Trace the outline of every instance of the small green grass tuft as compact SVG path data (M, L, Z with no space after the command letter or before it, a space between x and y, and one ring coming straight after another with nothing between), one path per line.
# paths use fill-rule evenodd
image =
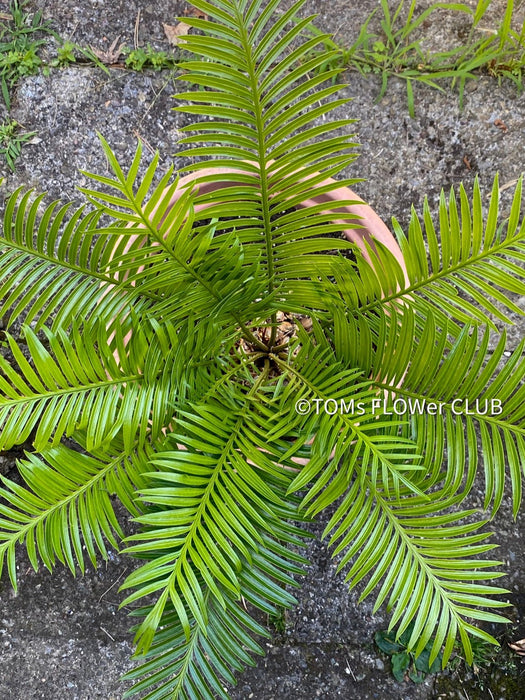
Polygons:
M9 168L13 171L15 163L21 152L22 145L34 136L36 132L21 132L19 123L15 120L9 120L0 124L0 154L5 160Z
M287 611L285 607L278 605L276 608L275 612L268 615L268 622L275 630L278 634L282 635L286 632L287 620Z
M36 74L40 69L43 63L42 59L39 54L39 49L45 42L44 35L54 34L48 21L42 21L42 13L38 11L31 15L27 10L27 3L22 0L11 0L8 13L10 18L0 24L0 85L4 102L9 110L11 100L10 95L19 78L23 76Z
M129 69L136 71L141 71L147 69L159 70L166 69L171 69L175 68L177 63L174 56L164 51L157 51L148 44L146 47L141 47L134 49L127 47L123 48L126 55L125 64Z
M342 46L326 37L320 50L327 53L327 59L319 70L327 71L337 68L346 68L357 71L363 75L376 74L381 76L381 88L378 99L382 98L386 91L389 79L394 76L406 81L408 109L411 116L415 115L413 83L422 83L437 89L443 89L443 81L449 80L453 87L458 87L461 103L466 82L484 72L498 79L510 79L520 92L523 88L523 81L525 69L525 21L518 32L512 28L515 12L514 0L508 0L504 17L495 28L481 27L480 22L485 18L493 0L479 0L475 9L461 3L437 2L417 14L417 0L411 0L407 10L406 0L400 0L394 11L390 10L388 0L381 0L381 4L365 19L355 42L349 47ZM422 47L421 29L438 10L464 14L470 17L470 30L466 39L462 44L443 51L429 52ZM380 29L370 29L379 16ZM320 31L311 26L312 35L321 35Z
M67 40L57 47L57 57L50 63L51 67L65 67L74 63L76 63L77 59L76 53L79 47L73 42Z

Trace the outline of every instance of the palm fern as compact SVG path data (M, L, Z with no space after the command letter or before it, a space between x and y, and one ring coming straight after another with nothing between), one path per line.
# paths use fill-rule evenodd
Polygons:
M194 184L182 190L171 170L160 175L157 156L144 169L140 147L126 172L102 139L113 176L90 175L95 185L83 190L91 206L77 209L17 190L6 205L0 255L1 313L6 318L5 357L0 360L0 450L32 442L18 466L22 481L3 478L0 509L0 559L16 588L16 545L25 544L32 565L53 568L58 560L75 572L114 546L143 561L124 582L125 604L135 606L137 654L146 657L126 678L137 682L127 694L159 699L229 697L224 687L263 650L254 637L267 634L256 616L295 604L290 591L304 571L305 523L333 505L325 533L351 586L360 585L361 599L376 592L376 608L386 603L398 635L411 626L410 648L418 655L433 638L431 657L449 660L457 637L471 661L471 635L496 641L473 621L501 621L504 589L486 584L503 574L483 555L493 548L481 528L500 505L509 479L516 513L520 506L525 449L524 344L508 355L501 327L518 308L511 295L524 293L525 223L520 223L521 181L507 220L500 220L497 178L486 216L477 182L471 202L464 189L441 199L437 222L425 203L422 222L414 212L407 235L394 223L406 264L406 274L392 254L378 243L362 249L339 237L341 213L316 203L306 212L296 205L326 194L334 186L328 182L355 158L348 118L330 122L325 115L343 104L335 85L321 86L335 74L315 72L327 57L310 51L324 37L302 38L312 18L296 19L303 0L275 18L279 0L193 0L203 18L185 18L198 32L185 38L185 48L198 58L182 65L184 81L200 89L179 94L180 108L197 119L183 130ZM463 505L481 470L485 488L485 517ZM115 495L136 523L136 532L126 538L112 508ZM222 183L210 196L199 183ZM202 171L211 161L222 173Z

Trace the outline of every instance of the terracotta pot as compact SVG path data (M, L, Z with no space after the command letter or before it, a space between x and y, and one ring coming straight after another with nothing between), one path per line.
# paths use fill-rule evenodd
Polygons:
M338 185L337 181L331 178L326 178L317 187L333 184L333 189L315 197L300 202L298 207L306 209L315 205L326 203L326 211L341 213L341 218L332 221L339 224L345 237L357 245L362 251L365 258L372 264L365 242L373 247L374 241L378 241L388 248L400 265L407 279L406 267L402 253L390 230L372 208L368 205L350 188ZM166 210L165 217L188 187L193 187L195 194L209 198L209 203L203 201L195 207L195 211L203 211L214 203L213 193L222 189L246 184L245 178L237 180L234 176L240 174L244 176L249 174L238 169L219 167L209 167L181 178ZM119 255L128 252L132 244L137 239L138 235L127 236L127 244L122 247L122 236L118 240L114 248L119 250ZM338 202L348 201L355 200L355 204L338 206ZM123 341L127 343L130 333ZM153 216L157 210L158 206L152 212ZM138 267L138 273L144 268ZM358 223L361 228L355 228Z

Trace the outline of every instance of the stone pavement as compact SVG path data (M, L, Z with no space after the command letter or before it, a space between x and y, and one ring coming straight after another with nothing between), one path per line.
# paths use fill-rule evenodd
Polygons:
M441 190L463 181L469 192L477 175L487 197L496 170L505 189L525 168L525 99L511 86L485 77L469 84L461 111L456 93L415 87L416 118L408 116L404 86L393 80L385 97L377 104L378 80L350 73L343 77L348 86L341 91L354 100L336 115L354 117L362 154L347 174L367 179L357 188L387 222L394 215L405 227L412 202L420 211L425 193L434 210ZM75 578L59 567L52 576L43 569L35 574L21 551L19 560L20 590L15 599L5 575L0 586L0 697L9 700L85 700L121 698L123 687L117 679L130 666L131 638L127 616L118 609L118 586L132 563L116 554L97 571ZM25 147L14 174L5 169L4 194L21 184L48 192L50 198L80 198L74 189L87 183L79 168L105 173L108 167L95 134L100 131L124 163L130 163L137 137L162 154L161 165L177 162L177 137L186 117L170 110L176 103L171 96L177 89L170 74L111 69L109 74L81 64L22 80L14 96L12 116L28 130L37 132L38 140ZM358 594L350 594L322 545L315 541L308 552L312 563L296 609L287 615L284 632L275 633L266 657L242 677L232 695L235 700L334 700L458 698L525 698L519 689L508 690L505 679L494 679L489 693L481 690L467 673L462 679L448 675L416 685L395 683L389 669L389 661L374 648L373 633L388 626L385 612L372 616L372 602L357 606ZM182 0L128 0L31 0L30 7L41 8L61 36L105 50L115 40L133 45L137 25L139 43L170 51L161 23L173 24L186 7ZM525 563L523 514L514 523L508 502L491 526L510 575L502 581L513 593L516 638L525 637L523 621ZM319 12L318 27L338 33L338 40L350 41L374 1L309 0L306 11ZM462 26L437 24L428 27L429 39L441 43L460 33ZM522 338L525 326L520 320L509 335L513 346ZM6 467L14 460L14 454L1 457Z

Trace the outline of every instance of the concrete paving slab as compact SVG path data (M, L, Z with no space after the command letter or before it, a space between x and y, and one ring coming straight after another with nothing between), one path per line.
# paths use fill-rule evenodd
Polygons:
M73 41L84 47L90 46L106 51L116 39L118 47L121 43L132 47L150 45L157 50L170 50L162 24L172 25L176 23L176 18L190 8L184 0L115 0L111 2L104 0L62 0L58 1L34 0L32 6L42 11L44 18L49 19L58 34L65 39Z

